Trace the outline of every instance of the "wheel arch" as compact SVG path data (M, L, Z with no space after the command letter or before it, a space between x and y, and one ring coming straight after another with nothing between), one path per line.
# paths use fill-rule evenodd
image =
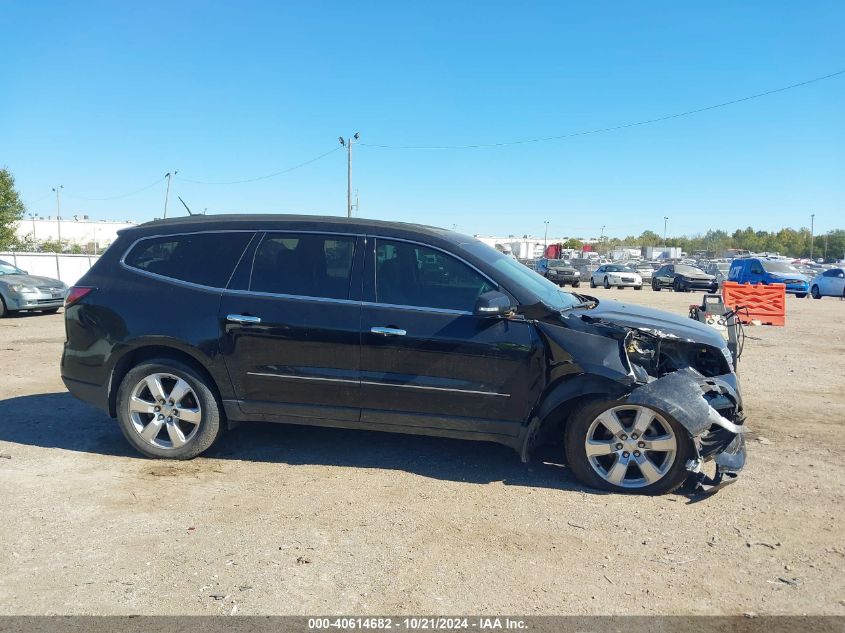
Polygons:
M553 437L559 437L568 422L570 414L580 403L587 400L603 398L614 400L624 396L630 391L626 386L609 378L591 374L580 374L571 378L560 381L549 387L535 408L521 438L519 451L523 462L527 462L533 450Z
M221 391L217 381L202 360L202 356L198 351L156 340L142 342L125 350L116 361L110 375L108 393L108 412L111 417L116 417L116 405L118 390L123 379L132 368L143 362L158 358L167 359L183 363L194 370L207 381L208 386L221 406L221 414L223 411Z

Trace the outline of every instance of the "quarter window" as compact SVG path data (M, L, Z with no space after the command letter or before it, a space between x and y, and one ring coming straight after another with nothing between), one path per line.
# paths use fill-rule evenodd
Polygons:
M126 265L144 271L187 282L218 288L224 288L253 234L248 232L219 233L216 232L166 236L140 240L123 259Z
M378 303L467 311L472 311L479 296L496 288L493 284L467 265L446 253L420 245L396 241L378 240L376 252L376 299Z
M254 258L250 286L251 291L300 296L342 299L348 298L355 243L355 237L311 234L268 233L257 249Z

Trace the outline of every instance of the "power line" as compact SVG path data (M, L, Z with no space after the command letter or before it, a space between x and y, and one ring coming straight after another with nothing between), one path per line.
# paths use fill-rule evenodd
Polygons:
M427 145L421 146L360 143L360 145L369 147L391 149L418 150L473 149L484 148L491 148L545 142L614 131L651 124L704 112L775 94L821 81L845 74L845 69L830 74L760 93L712 105L666 116L614 126L594 129L559 135L501 142L460 145Z
M336 147L331 150L304 162L298 164L288 168L265 175L247 179L228 181L209 181L195 180L183 177L179 179L184 182L188 182L196 184L211 185L228 185L254 182L275 177L295 170L315 162L339 150L341 147Z
M128 197L145 191L161 183L164 179L164 177L160 177L150 184L138 189L120 195L105 197L90 197L76 196L68 194L64 194L68 197L81 200L92 201L102 201L113 200Z

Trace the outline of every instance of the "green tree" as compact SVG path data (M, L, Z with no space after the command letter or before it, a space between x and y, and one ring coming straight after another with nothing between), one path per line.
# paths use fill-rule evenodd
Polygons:
M16 223L23 218L26 208L15 188L14 178L7 168L2 168L0 172L0 250L5 250L17 243L15 231Z

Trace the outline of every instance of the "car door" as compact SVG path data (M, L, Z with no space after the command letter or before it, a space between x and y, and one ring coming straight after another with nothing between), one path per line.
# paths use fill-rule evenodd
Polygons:
M267 232L247 251L222 298L219 316L224 328L221 349L242 411L259 419L314 417L357 422L359 418L360 298L363 237L349 234L290 232Z
M592 280L595 285L600 285L603 281L603 275L605 271L605 266L601 266L595 270L592 275Z
M673 272L673 267L670 265L665 265L659 269L656 274L658 281L661 286L671 286L673 279L672 270Z
M748 268L748 274L747 281L752 284L759 284L764 282L766 274L762 264L759 260L751 260L747 262Z
M361 327L362 423L385 428L399 427L420 429L420 432L472 436L488 434L515 436L539 396L542 383L541 349L532 325L523 319L475 316L472 311L479 295L498 288L496 283L451 253L419 243L379 236L368 242Z

